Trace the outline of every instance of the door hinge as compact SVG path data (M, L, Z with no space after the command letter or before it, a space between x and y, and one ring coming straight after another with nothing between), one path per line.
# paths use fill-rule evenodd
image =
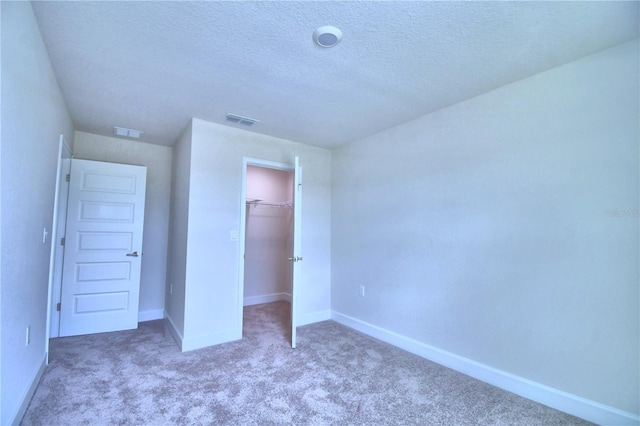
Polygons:
M65 239L63 236L60 241L60 245L63 246L65 245Z
M61 303L59 303L61 302L57 303L56 308L57 311L61 311Z
M70 174L66 174L65 180L67 181L65 182L70 182Z

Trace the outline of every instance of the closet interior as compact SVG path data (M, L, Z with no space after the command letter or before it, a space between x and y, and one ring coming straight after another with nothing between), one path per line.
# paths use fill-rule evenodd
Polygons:
M244 282L244 306L283 301L288 302L290 311L293 265L289 259L293 252L293 188L294 172L249 165L246 171L246 204ZM284 329L288 326L283 324Z

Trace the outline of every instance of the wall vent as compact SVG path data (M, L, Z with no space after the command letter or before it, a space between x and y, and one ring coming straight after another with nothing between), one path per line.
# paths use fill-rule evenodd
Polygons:
M259 120L234 114L230 113L226 113L226 120L231 122L248 126L252 126L258 122L259 122Z
M117 136L122 136L135 139L139 139L143 132L138 130L130 129L119 127L114 127L114 135Z

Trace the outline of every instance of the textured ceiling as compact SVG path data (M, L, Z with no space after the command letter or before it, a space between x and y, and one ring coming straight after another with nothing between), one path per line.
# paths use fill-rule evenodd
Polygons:
M151 1L147 2L33 2L34 9L61 88L77 130L112 136L114 125L145 131L142 141L171 145L177 140L192 116L224 125L227 111L261 120L251 131L323 147L334 147L399 124L438 109L639 36L639 2L312 2L169 2ZM321 25L336 25L345 34L340 44L328 50L312 44L312 32Z

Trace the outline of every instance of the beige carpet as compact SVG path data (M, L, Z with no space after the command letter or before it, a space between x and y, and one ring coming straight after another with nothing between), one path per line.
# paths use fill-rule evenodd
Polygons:
M22 421L22 425L110 425L121 424L144 425L200 424L233 425L253 424L344 425L581 425L589 423L483 383L363 335L331 321L298 328L298 348L294 350L289 347L286 329L289 305L285 301L245 308L245 331L243 340L181 354L163 321L142 322L137 330L56 339L52 340L50 362Z

